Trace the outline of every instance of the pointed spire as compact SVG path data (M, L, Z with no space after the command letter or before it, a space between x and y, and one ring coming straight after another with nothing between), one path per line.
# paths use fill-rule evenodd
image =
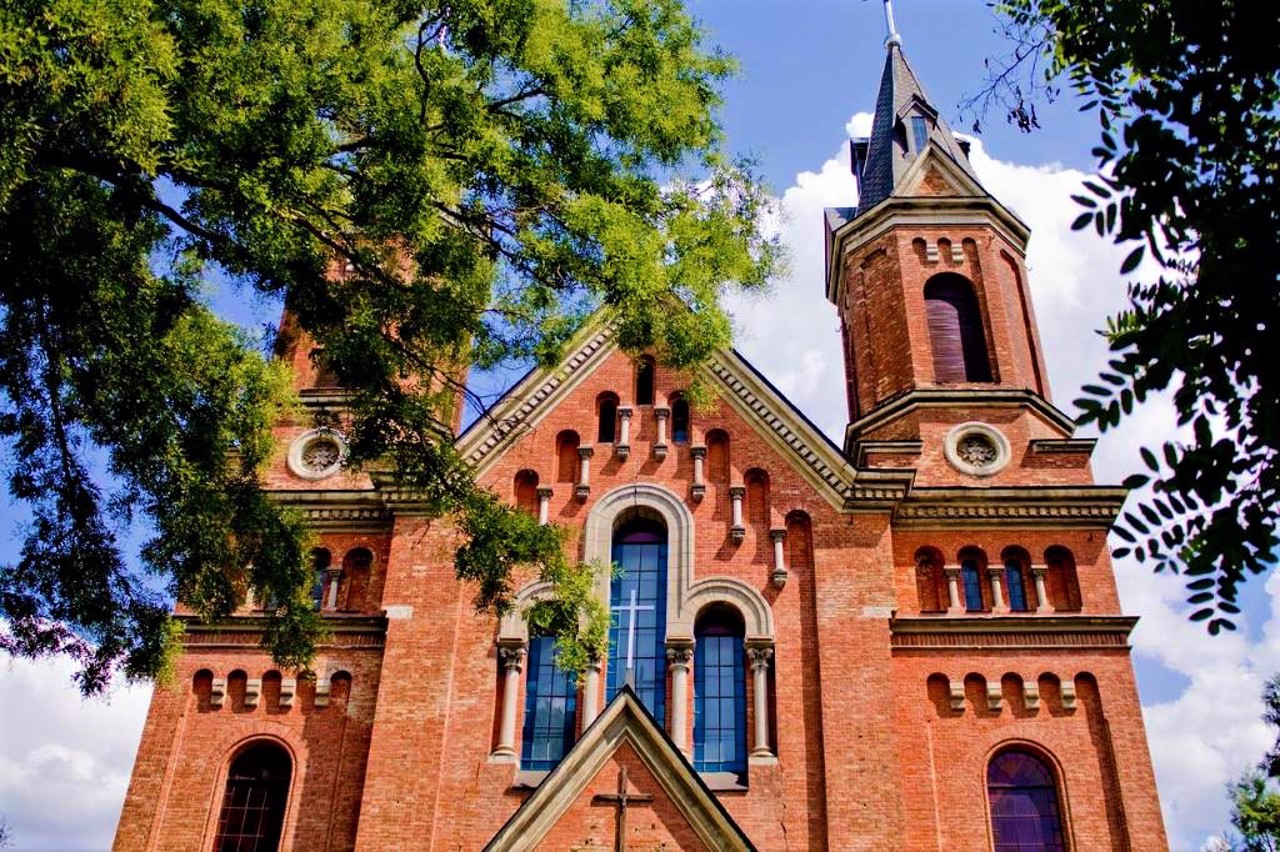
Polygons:
M886 0L885 6L890 35L886 43L887 52L870 138L853 140L853 166L859 189L858 213L862 212L895 193L903 177L918 157L931 145L950 158L976 181L965 147L958 142L936 108L931 102L903 53L892 15L891 4Z

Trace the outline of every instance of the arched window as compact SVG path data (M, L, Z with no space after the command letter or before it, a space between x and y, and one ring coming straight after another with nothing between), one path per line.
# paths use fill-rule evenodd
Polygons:
M694 766L698 771L744 773L747 768L747 739L744 640L745 627L741 616L729 606L715 605L700 617L695 628L694 688Z
M988 765L987 782L995 852L1065 852L1066 848L1054 775L1040 758L1023 750L1008 750L996 755Z
M518 472L514 479L514 496L517 507L526 512L536 516L538 512L538 499L537 492L539 481L538 474L534 471L526 469Z
M915 555L917 595L921 612L942 612L946 610L946 593L941 589L943 560L941 553L931 546L918 549Z
M215 852L276 852L279 846L289 791L292 762L287 752L281 746L268 742L256 742L240 752L229 768L214 847Z
M758 468L754 468L744 473L744 483L746 490L746 515L748 523L760 530L769 530L771 521L770 514L770 482L768 473Z
M690 411L688 401L682 397L674 399L671 406L671 417L672 439L675 444L687 444L690 440Z
M638 696L662 726L665 714L666 660L665 653L667 568L667 533L663 524L639 517L619 527L613 538L612 561L620 568L611 581L610 605L614 615L610 631L610 646L608 664L608 693L611 698L629 681Z
M556 442L557 456L557 481L565 483L576 483L579 469L579 456L578 452L580 441L579 434L571 430L565 430L558 434Z
M370 583L373 554L368 548L358 547L348 552L344 557L343 572L347 589L344 609L351 611L360 611L366 607L365 597Z
M554 636L536 635L530 639L522 744L521 768L528 770L551 770L562 759L574 737L576 718L576 687L570 674L559 668L555 662Z
M983 572L986 566L986 560L980 551L972 548L968 548L960 553L961 573L966 610L972 612L986 610L983 593Z
M955 273L942 273L929 279L924 288L926 313L933 358L935 379L938 383L955 382L990 382L992 378L980 308L971 283L965 278Z
M331 562L331 553L325 548L316 548L311 551L313 582L311 592L312 601L318 610L326 607L328 572Z
M729 446L729 435L724 431L717 428L706 433L707 461L707 476L709 481L713 483L727 483L729 479L729 467L730 463Z
M638 361L636 367L636 378L635 405L654 405L655 361L651 356L642 356Z
M613 443L616 437L618 398L614 393L603 393L597 399L598 432L597 443Z
M1025 552L1017 548L1008 548L1002 555L1004 566L1004 574L1009 606L1012 611L1023 612L1030 610L1027 591L1026 572L1029 562Z
M1048 571L1047 578L1048 592L1053 606L1057 611L1076 612L1082 609L1081 593L1074 556L1069 549L1061 546L1052 546L1045 551L1045 559Z

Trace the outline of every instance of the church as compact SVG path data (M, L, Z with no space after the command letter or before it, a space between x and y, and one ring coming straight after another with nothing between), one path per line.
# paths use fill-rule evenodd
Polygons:
M317 533L314 599L329 629L310 672L278 671L261 647L261 605L248 600L233 618L209 625L189 618L175 684L154 691L114 849L249 852L548 850L992 850L1006 852L1167 848L1127 639L1137 619L1121 614L1106 538L1127 492L1091 479L1092 439L1074 437L1072 419L1051 402L1025 265L1028 227L986 190L891 33L870 137L851 141L858 206L826 210L826 294L842 327L849 424L837 447L735 351L722 351L699 369L713 402L692 406L682 377L648 355L620 350L607 313L587 323L555 368L533 370L455 440L479 482L545 522L565 527L572 558L604 565L595 591L613 612L608 651L578 678L556 668L553 637L531 633L521 611L548 591L536 582L521 587L513 614L500 619L475 613L472 590L454 576L457 530L385 479L343 469L341 431L313 428L344 401L301 342L286 349L306 415L277 427L282 449L267 482L278 499L306 514Z

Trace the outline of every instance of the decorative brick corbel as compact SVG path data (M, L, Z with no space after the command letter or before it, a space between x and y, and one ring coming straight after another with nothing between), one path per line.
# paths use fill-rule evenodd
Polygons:
M1040 704L1040 696L1038 683L1031 681L1024 681L1024 705L1028 711L1034 713L1038 712Z
M987 704L988 710L994 713L1000 713L1003 701L1002 685L997 679L994 683L988 679L986 688L987 696Z
M1063 709L1068 712L1075 712L1077 705L1077 698L1076 689L1074 683L1062 682L1060 686L1061 698Z
M244 706L248 708L257 707L261 693L262 685L262 678L248 678L246 682L244 698Z
M950 709L956 713L963 713L965 709L965 701L966 697L965 688L963 681L950 680L949 683L949 695Z
M216 708L223 706L227 687L227 679L224 677L214 677L211 683L210 702L210 706Z
M288 708L293 706L296 690L296 678L282 678L281 683L279 699L279 706L283 708Z

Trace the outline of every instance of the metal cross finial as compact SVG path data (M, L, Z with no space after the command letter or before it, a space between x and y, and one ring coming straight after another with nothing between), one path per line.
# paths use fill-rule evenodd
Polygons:
M886 47L890 47L894 45L901 46L902 40L897 30L893 14L892 4L891 0L884 0L884 7L888 36L887 34Z

